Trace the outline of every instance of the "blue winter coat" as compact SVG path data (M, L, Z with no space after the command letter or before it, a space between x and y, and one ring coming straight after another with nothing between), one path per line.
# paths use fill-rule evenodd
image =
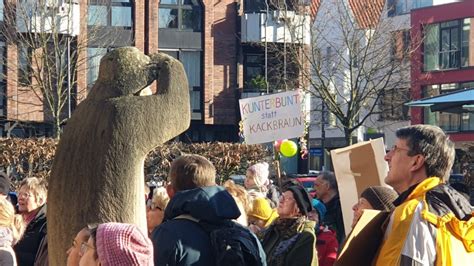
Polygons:
M178 192L170 201L167 206L165 212L164 222L153 231L152 235L152 239L154 247L154 256L155 266L166 265L179 265L210 266L215 265L214 258L212 254L210 240L208 235L197 223L187 219L173 219L181 214L187 214L197 219L212 223L218 223L226 219L235 219L240 216L240 212L233 198L224 188L216 186L192 189Z

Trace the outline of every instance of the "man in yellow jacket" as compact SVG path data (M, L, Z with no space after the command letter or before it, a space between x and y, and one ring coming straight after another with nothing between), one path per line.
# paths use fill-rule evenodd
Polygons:
M454 161L455 153L454 145L439 127L427 125L415 125L399 129L396 133L397 138L395 144L385 157L389 165L389 171L384 181L391 186L400 194L394 203L396 207L391 215L386 228L384 239L375 260L376 265L472 265L474 261L474 226L473 209L468 200L448 185L444 183L447 179Z

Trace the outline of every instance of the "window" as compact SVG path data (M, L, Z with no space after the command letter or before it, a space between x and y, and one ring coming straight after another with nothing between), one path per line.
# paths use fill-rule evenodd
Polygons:
M266 0L268 1L262 0L244 0L243 3L244 13L261 12L265 12L267 9L266 3L268 3L268 8L270 11L279 10L283 10L285 9L291 11L296 11L302 4L307 5L311 2L308 0L301 1L289 0Z
M451 22L440 23L440 68L443 69L456 68L460 66L459 56L460 54L459 21L449 21Z
M108 48L88 48L87 51L87 86L88 88L92 87L98 77L99 71L100 61L103 56L108 52Z
M474 66L474 51L470 51L469 47L469 43L474 43L474 36L470 36L470 28L472 27L471 22L472 18L467 18L463 20L463 22L461 34L461 67L463 67Z
M243 71L244 75L244 92L261 92L266 91L267 86L265 81L264 62L264 54L249 54L244 54L244 67Z
M359 67L359 52L361 51L361 47L359 41L360 40L355 40L350 43L349 54L350 61L350 65L355 68Z
M3 21L4 19L4 1L0 1L0 21Z
M381 120L409 120L409 107L403 104L408 101L410 97L409 92L409 88L395 88L393 89L386 89L383 93L381 100L381 110L380 116Z
M202 16L203 11L201 6L198 0L161 0L160 2L158 18L159 20L159 29L173 29L178 30L199 32L202 31Z
M388 3L388 16L391 17L405 14L409 13L412 9L430 6L434 5L433 4L433 0L389 0Z
M131 29L133 25L132 12L132 5L130 0L90 0L88 8L88 26L105 26L122 27L126 29Z
M31 84L32 70L31 66L32 62L32 52L31 48L24 45L20 43L17 47L18 49L18 83L22 86L26 86Z
M425 27L424 54L424 70L428 71L450 69L455 69L474 66L474 56L471 54L474 52L469 50L469 43L474 42L474 36L470 35L471 20L474 18L467 18L460 20L456 20L435 24L430 24Z
M199 0L160 0L158 12L158 26L159 34L158 46L160 51L168 54L180 60L184 67L188 78L190 94L190 102L192 111L191 120L202 120L202 116L203 112L202 107L203 104L202 95L203 90L202 85L203 65L202 60L202 31L203 9Z
M6 64L5 66L6 60L5 61L6 56L6 46L4 41L0 41L0 82L1 82L5 81L6 69Z
M325 106L323 114L325 126L330 127L332 128L337 126L338 124L338 120L335 114L328 109L328 105L324 103L323 103ZM334 102L338 102L338 99L333 79L329 82L329 86L328 90L330 94L330 97L334 99L333 100ZM330 100L328 99L323 99L326 100Z
M392 60L402 60L406 58L407 58L410 53L410 46L411 42L410 31L408 30L402 30L398 31L392 32Z
M424 123L427 124L437 125L446 131L456 132L469 131L474 131L474 113L466 113L458 114L442 112L431 112L429 107L424 109ZM423 97L431 97L446 93L452 92L461 89L470 88L474 88L474 81L470 81L472 82L442 84L430 85L423 88Z
M439 65L439 58L438 51L439 41L438 37L439 33L439 24L431 24L426 27L424 37L425 35L424 46L424 70L427 71L437 70Z
M201 83L202 77L201 51L195 51L173 50L167 51L160 51L176 58L182 63L186 73L188 80L189 85L191 106L192 113L192 119L201 119L201 97L202 87Z
M273 93L299 87L299 74L299 67L296 62L298 61L293 58L294 54L284 54L284 47L272 47L267 53L267 71L265 72L265 52L258 48L250 48L245 51L243 57L244 92L267 92L267 85L270 92L274 92Z

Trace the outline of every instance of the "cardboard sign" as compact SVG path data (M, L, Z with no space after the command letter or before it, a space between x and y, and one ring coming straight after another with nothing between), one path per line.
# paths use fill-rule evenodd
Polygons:
M288 139L302 136L304 132L305 117L302 111L303 103L303 97L300 90L290 91L275 94L243 99L239 100L240 109L243 125L243 132L246 144L254 144L270 142L282 139Z
M382 243L384 235L384 226L388 220L390 212L383 212L375 210L364 210L362 215L358 222L347 238L334 265L340 266L365 265L371 265Z
M331 154L334 170L338 184L339 193L344 223L345 232L350 232L353 215L352 207L358 200L360 195L367 187L374 186L380 186L385 185L384 180L388 171L388 164L384 161L385 152L385 148L382 137L378 139L362 142L343 148L332 150Z

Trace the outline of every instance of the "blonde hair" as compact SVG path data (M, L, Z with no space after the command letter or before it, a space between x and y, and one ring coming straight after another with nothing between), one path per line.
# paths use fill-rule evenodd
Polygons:
M44 179L40 179L35 177L31 177L23 180L20 184L20 190L23 186L24 187L35 196L36 202L37 203L39 203L39 200L42 199L46 202L47 196L47 181Z
M152 202L162 210L164 211L169 201L170 200L166 190L164 187L158 187L153 190Z
M247 215L251 208L250 205L250 201L248 193L244 187L240 185L236 185L234 181L229 179L229 180L225 181L223 185L224 188L236 199L241 203Z
M25 227L23 219L21 215L15 214L15 210L12 204L5 198L1 196L0 203L0 226L7 227L12 231L13 241L12 245L14 245L21 237L24 231Z
M171 167L169 174L169 180L173 188L177 191L187 190L196 188L200 187L211 186L215 185L216 170L213 164L209 160L204 157L199 155L192 154L190 155L184 155L176 159L172 162Z

